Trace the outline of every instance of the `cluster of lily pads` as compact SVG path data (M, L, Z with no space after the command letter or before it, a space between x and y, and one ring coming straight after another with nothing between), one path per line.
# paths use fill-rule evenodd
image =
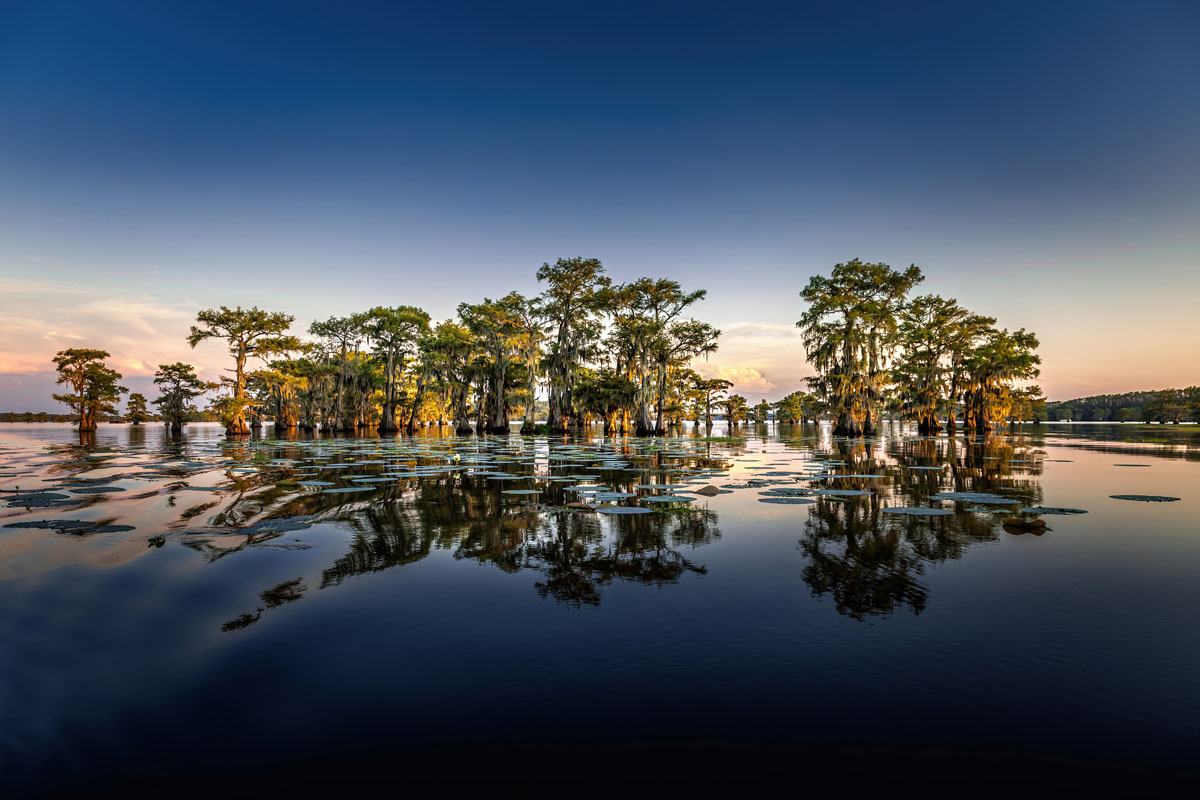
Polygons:
M887 493L884 487L917 483L935 488L946 479L947 463L899 464L884 471L859 472L813 443L790 441L761 460L744 455L745 440L607 439L574 443L549 439L435 437L407 439L331 439L237 442L217 440L189 442L188 451L142 447L46 448L37 445L0 447L0 503L4 526L83 534L128 531L132 526L115 524L114 503L197 493L211 496L209 523L198 528L172 527L168 532L234 532L253 535L302 530L322 518L364 505L397 500L422 502L412 490L425 481L451 480L465 489L494 489L497 501L522 513L592 512L609 515L633 515L686 510L702 498L746 491L763 504L798 507L823 501L846 502ZM1023 517L1085 514L1083 509L1033 505L1025 498L987 491L939 491L928 495L929 506L889 506L882 513L910 517L942 517L960 513L1017 513ZM213 521L232 501L254 498L257 517L236 516L215 526ZM1180 498L1139 495L1112 495L1113 499L1168 503ZM1029 453L1003 460L1015 464L1030 463L1036 455ZM316 514L295 515L297 501Z

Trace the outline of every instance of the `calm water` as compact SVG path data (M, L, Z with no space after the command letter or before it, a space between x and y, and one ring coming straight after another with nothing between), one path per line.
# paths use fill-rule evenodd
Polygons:
M743 441L705 440L691 431L669 440L422 437L226 442L219 428L197 425L173 442L158 428L105 427L85 446L67 426L2 425L0 442L0 768L7 784L31 792L114 790L128 783L214 780L424 769L490 775L574 772L584 786L639 768L703 775L707 765L757 757L841 769L907 762L917 774L1066 765L1065 769L1191 770L1200 748L1200 431L1194 427L1054 425L991 437L918 439L897 428L868 443L832 440L826 427L751 427ZM1040 515L1046 530L1005 526L1030 506L1087 511ZM603 514L564 506L587 498L648 513ZM888 513L894 507L947 510L939 516ZM1112 499L1112 495L1171 496L1175 503Z

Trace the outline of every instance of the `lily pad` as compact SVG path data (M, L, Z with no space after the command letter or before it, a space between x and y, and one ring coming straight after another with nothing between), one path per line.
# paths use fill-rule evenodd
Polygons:
M65 500L47 499L39 499L27 497L7 501L8 506L14 508L50 508L74 505L81 503L84 499L78 498Z
M3 528L10 529L34 529L67 530L93 527L95 523L79 520L39 520L35 521L24 521L5 524Z
M1052 507L1031 507L1018 509L1020 513L1024 513L1044 515L1067 515L1084 514L1089 513L1085 510L1072 508Z
M642 514L653 513L652 509L629 506L600 506L593 509L598 513L613 515L619 515Z
M1021 501L985 492L942 492L930 496L936 500L948 500L958 502L973 502L987 504L1017 504Z
M1179 501L1181 498L1165 496L1143 495L1113 495L1109 497L1113 499L1146 502L1172 502Z
M242 529L240 532L248 534L263 533L265 532L274 533L304 530L310 528L310 523L283 519L279 520L269 520L254 524Z
M815 500L798 497L788 497L774 496L772 497L759 497L757 502L773 504L790 504L794 505L807 504L814 504Z

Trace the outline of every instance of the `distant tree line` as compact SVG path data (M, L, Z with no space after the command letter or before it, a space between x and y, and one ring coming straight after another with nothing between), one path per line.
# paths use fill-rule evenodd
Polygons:
M27 411L23 412L0 412L0 423L49 423L76 422L76 417L72 414L56 414L42 411L38 412Z
M1047 412L1050 419L1058 421L1091 421L1180 423L1186 421L1200 421L1200 385L1182 389L1171 389L1090 396L1071 400L1047 403Z

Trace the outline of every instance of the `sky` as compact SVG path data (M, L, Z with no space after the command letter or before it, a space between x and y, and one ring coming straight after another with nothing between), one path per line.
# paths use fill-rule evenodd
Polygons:
M214 379L226 364L218 343L189 349L184 339L198 309L224 304L287 311L301 332L313 321L381 305L417 305L443 320L463 301L538 291L536 268L559 257L597 257L616 281L664 276L709 293L694 315L722 329L719 352L696 365L703 374L730 378L751 401L780 398L811 374L794 324L805 309L799 293L809 278L853 257L924 270L920 291L948 296L1010 328L1032 328L1041 339L1042 387L1050 398L1200 384L1200 344L1195 316L1200 270L1200 2L710 3L537 3L77 2L0 0L0 410L55 410L51 356L67 346L105 348L130 389L148 391L156 364L186 360Z

